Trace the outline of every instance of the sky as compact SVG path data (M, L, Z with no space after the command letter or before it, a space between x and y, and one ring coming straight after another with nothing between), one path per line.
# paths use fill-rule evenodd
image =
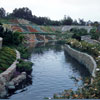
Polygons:
M24 7L28 7L31 11L32 9L32 14L38 16L47 17L53 20L60 20L64 18L64 15L69 16L74 19L78 19L77 20L80 18L85 20L86 21L90 20L93 21L100 21L100 0L0 0L0 7L3 7L7 12L11 12L16 8Z

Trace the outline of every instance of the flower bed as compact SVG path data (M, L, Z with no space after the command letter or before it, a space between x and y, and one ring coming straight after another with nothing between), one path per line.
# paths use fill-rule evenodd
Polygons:
M31 32L39 32L37 30L29 26L27 26L27 27L30 33Z
M16 26L11 26L11 29L14 31L23 32L23 31L19 26L15 25Z
M15 24L19 24L18 20L17 19L13 19L11 20L10 21L10 22Z

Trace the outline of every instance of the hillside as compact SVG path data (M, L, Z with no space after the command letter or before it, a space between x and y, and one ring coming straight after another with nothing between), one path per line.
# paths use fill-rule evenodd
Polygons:
M66 33L66 31L70 31L71 29L76 28L80 29L83 28L87 30L88 32L93 28L90 26L83 26L71 25L67 26L69 25L65 26L43 26L37 25L27 20L23 19L0 19L0 22L3 23L3 27L6 29L8 29L12 31L15 31L23 33L25 36L27 41L30 42L46 42L54 40L56 40L56 36L53 35L61 33Z
M19 32L24 33L25 36L27 41L30 42L28 41L33 42L43 42L43 41L47 42L53 40L55 40L54 32L55 33L61 32L62 27L54 26L40 26L33 23L27 20L23 19L0 19L0 21L3 25L4 28L12 31L16 31ZM41 33L45 33L44 34L46 33L49 35L45 35L45 36ZM51 35L48 34L49 32ZM36 34L36 33L40 33L38 34ZM34 33L35 33L34 35L33 33ZM30 34L27 34L28 33Z
M0 22L4 24L3 25L4 27L9 29L13 31L24 32L28 33L29 32L54 32L62 30L61 29L61 27L53 26L39 26L35 24L30 22L30 21L23 19L7 19L9 20L5 19L1 19Z

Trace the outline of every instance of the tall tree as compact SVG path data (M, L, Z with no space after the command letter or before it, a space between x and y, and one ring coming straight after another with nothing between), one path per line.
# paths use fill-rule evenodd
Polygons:
M72 25L73 21L71 17L67 17L67 19L65 15L63 21L62 19L62 24L65 25Z
M30 19L34 16L32 16L32 12L29 8L25 7L22 7L24 8L19 8L18 10L16 7L13 11L12 16L19 18Z
M4 18L6 16L6 12L4 8L0 8L0 18Z
M85 23L84 19L79 19L79 24L82 25L86 25L86 21Z

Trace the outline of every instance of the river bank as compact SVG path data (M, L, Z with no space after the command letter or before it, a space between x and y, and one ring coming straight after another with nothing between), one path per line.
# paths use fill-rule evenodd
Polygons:
M32 74L32 83L29 85L23 88L21 88L18 90L14 92L16 93L9 97L10 100L19 99L29 100L33 99L37 100L38 99L42 99L46 97L52 97L53 94L63 90L67 88L68 89L73 88L75 90L80 86L83 84L83 78L86 78L84 77L89 76L88 73L88 71L86 69L81 69L84 67L77 62L66 54L65 53L61 45L54 45L49 43L44 45L44 44L38 43L34 49L31 48L32 53L29 59L28 60L35 63L34 64ZM73 78L72 80L72 76L77 78L80 79L77 83ZM86 73L81 72L84 70L85 72ZM24 94L24 98L23 96Z

